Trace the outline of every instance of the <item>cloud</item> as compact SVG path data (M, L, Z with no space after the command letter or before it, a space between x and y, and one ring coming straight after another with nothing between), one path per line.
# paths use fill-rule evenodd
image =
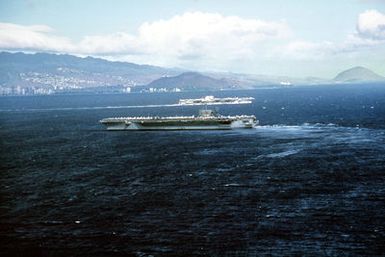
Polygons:
M375 10L367 10L359 15L357 26L357 31L358 35L362 38L366 38L376 40L385 40L385 15Z
M194 62L196 65L198 61L205 62L211 59L216 59L220 62L226 61L231 62L232 59L253 56L257 50L263 48L263 43L273 40L279 40L287 37L292 33L285 22L273 22L254 19L245 19L235 16L224 16L214 13L193 12L175 16L170 19L157 21L143 24L139 27L136 39L143 52L157 56L159 60L180 65Z
M166 66L174 66L192 69L235 70L240 67L247 70L253 65L277 59L288 61L299 60L318 60L340 56L347 57L383 45L385 41L385 15L375 10L368 10L358 15L356 27L342 42L326 41L313 42L296 37L286 22L282 21L269 21L257 19L247 19L236 16L225 16L217 13L197 12L188 12L165 19L142 23L133 34L123 31L102 35L86 35L80 40L76 42L66 37L58 36L53 28L43 25L26 26L7 23L0 23L0 49L11 50L46 51L84 55L98 56L113 60L120 60Z
M286 38L292 33L285 21L267 21L256 19L246 19L236 16L225 16L216 13L194 12L188 12L181 15L177 15L168 19L143 23L134 35L123 31L107 35L92 35L86 36L78 42L74 42L67 38L55 36L53 29L45 25L27 26L5 23L0 23L0 49L10 49L65 52L69 53L105 56L128 55L138 59L147 57L161 64L177 65L184 62L195 62L202 59L216 58L221 59L225 58L229 60L253 55L259 49L263 48L264 42Z
M356 26L356 31L348 35L343 43L337 46L340 52L358 52L364 50L372 49L383 46L385 43L385 14L380 13L376 10L368 10L364 12L359 14Z
M359 14L355 31L347 35L344 41L339 43L327 41L317 42L312 42L304 40L295 40L290 42L284 46L279 46L278 50L274 50L275 52L282 51L282 56L294 59L319 59L338 56L339 55L352 56L361 52L381 46L385 44L385 15L375 10L368 10L360 14Z
M150 23L144 23L139 29L138 39L142 42L150 49L155 51L166 48L184 54L196 53L198 51L205 53L210 49L224 48L233 50L238 49L243 46L249 46L264 40L282 38L286 37L291 32L285 22L270 22L253 19L245 19L235 16L223 16L219 14L211 13L194 12L176 16L168 20L163 20ZM174 46L172 49L168 46Z
M142 52L138 40L133 36L127 33L121 32L116 33L107 35L86 36L79 42L75 48L77 53L86 54L103 55L107 55L128 54L126 53L134 54L138 54Z
M255 19L244 19L237 16L224 16L216 13L188 12L181 15L177 15L168 19L143 23L134 35L123 32L100 36L86 36L77 46L79 53L103 56L107 56L111 59L123 59L141 63L148 63L167 66L177 66L189 68L201 68L208 65L213 69L226 69L229 63L239 60L256 57L258 52L262 52L268 42L285 39L291 35L291 30L285 22L279 21L267 21Z
M313 42L302 40L293 41L282 47L278 47L278 50L275 50L275 54L280 53L281 57L293 59L321 59L329 55L335 51L336 47L334 43L328 41L320 42Z
M44 25L38 25L26 26L8 23L0 23L0 48L10 50L16 49L17 50L27 50L50 51L63 51L65 52L74 50L73 46L69 39L53 35L53 29L48 26Z

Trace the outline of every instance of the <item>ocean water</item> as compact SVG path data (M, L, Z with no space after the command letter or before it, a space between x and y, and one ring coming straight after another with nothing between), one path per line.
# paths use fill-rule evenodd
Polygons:
M8 97L0 97L0 256L258 256L262 255L349 256L383 255L385 247L385 84L326 86L239 91L162 94L94 95ZM200 97L211 94L219 97L230 96L252 96L256 98L254 104L219 106L221 114L255 114L260 121L261 126L248 130L214 131L156 131L150 132L106 131L97 121L105 117L136 115L193 115L199 110L200 106L180 107L170 106L181 98Z

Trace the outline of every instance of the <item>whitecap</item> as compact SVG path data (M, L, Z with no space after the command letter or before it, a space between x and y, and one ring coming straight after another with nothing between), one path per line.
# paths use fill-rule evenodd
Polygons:
M296 154L301 151L299 150L289 150L285 151L276 153L272 153L267 155L265 155L265 157L274 158L280 158L295 154Z

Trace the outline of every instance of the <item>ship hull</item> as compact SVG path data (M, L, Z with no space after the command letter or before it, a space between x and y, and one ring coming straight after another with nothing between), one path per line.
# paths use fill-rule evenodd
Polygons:
M153 130L228 130L236 128L253 128L255 124L255 120L251 119L242 119L237 120L225 119L217 120L213 119L205 120L201 120L197 119L177 121L175 120L126 120L123 118L119 119L105 119L100 122L105 125L107 130L113 130L111 131L122 130L144 130L148 131Z
M233 129L229 126L179 126L173 126L153 127L148 127L150 126L143 127L139 125L140 126L107 126L107 130L111 131L128 130L152 131L161 130L165 130L169 131L176 130L228 130Z

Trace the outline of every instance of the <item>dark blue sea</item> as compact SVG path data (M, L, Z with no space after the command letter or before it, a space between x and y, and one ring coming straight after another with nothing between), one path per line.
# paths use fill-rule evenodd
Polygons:
M213 92L185 93L29 96L0 98L0 256L290 256L380 256L385 252L385 84L362 84L358 85L318 86ZM200 106L180 107L162 106L176 103L179 98L194 98L207 95L224 96L255 96L254 104L220 106L218 111L223 115L254 114L260 121L260 126L254 129L223 131L155 131L151 132L107 131L97 121L106 117L140 115L192 115L198 113Z

